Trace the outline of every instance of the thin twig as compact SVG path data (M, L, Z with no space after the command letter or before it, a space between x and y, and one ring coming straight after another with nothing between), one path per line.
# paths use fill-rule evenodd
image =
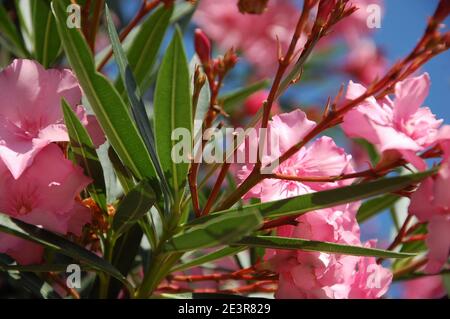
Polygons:
M119 36L120 43L121 41L122 43L132 30L136 27L143 17L144 17L161 3L161 0L154 0L148 3L147 0L144 0L141 7L135 16L125 28L121 32ZM113 54L112 48L106 55L97 67L97 71L101 71L109 61Z

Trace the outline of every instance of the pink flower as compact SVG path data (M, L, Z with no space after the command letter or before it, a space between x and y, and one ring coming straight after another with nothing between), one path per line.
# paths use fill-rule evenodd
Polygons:
M259 110L263 108L263 102L267 99L269 95L269 91L267 90L261 90L254 93L247 98L244 104L245 114L248 116L252 116L256 114ZM272 114L276 114L279 113L280 107L278 103L274 102L272 105L272 111L271 109Z
M375 14L374 8L376 7L382 9L384 0L353 0L348 2L354 7L359 8L354 13L337 23L335 27L331 32L331 36L335 37L339 36L343 36L346 41L350 44L355 41L362 38L376 29L377 28L370 28L368 24L369 19L372 23L371 19L374 12Z
M37 264L41 262L44 251L43 246L37 244L27 240L4 233L0 233L0 252L8 255L15 259L18 263L22 265Z
M267 250L265 258L279 274L279 286L275 296L282 299L299 298L327 298L340 299L348 297L353 271L358 261L358 257L315 252L300 251ZM316 240L348 244L359 244L359 228L354 217L358 204L347 204L339 207L320 210L308 213L297 218L298 226L283 226L278 228L277 232L278 236Z
M422 222L428 222L428 234L426 242L429 249L428 256L428 262L425 270L429 273L436 273L446 264L450 251L450 198L448 195L448 190L450 186L450 126L444 126L440 131L438 135L438 142L443 150L444 156L441 166L437 175L424 180L416 191L412 194L409 209L409 213L414 215Z
M442 277L440 276L428 276L425 277L407 281L404 286L404 292L403 297L407 299L434 299L441 298L446 295Z
M346 58L344 70L359 81L365 84L369 84L378 77L378 78L382 76L386 68L387 62L386 60L377 48L374 42L369 39L364 38L353 42L350 45L350 51Z
M429 273L436 273L446 264L450 250L450 210L448 194L448 190L450 186L450 171L447 163L439 172L438 176L434 178L428 178L422 182L417 191L412 194L411 201L409 209L409 213L414 214L421 222L428 222L428 234L426 242L429 249L428 256L428 262L425 270Z
M81 101L81 90L75 77L69 70L58 70L54 69L46 70L35 61L27 60L15 60L12 64L3 70L0 75L0 157L15 179L19 178L27 167L31 165L34 159L40 151L52 142L69 141L67 131L63 121L61 106L61 99L65 98L74 108L85 125L94 133L93 140L98 143L104 141L104 137L93 116L86 115L84 108L80 106L74 107Z
M260 15L245 15L239 12L236 1L228 1L202 0L194 16L195 22L204 30L211 39L218 43L222 50L226 50L232 47L242 50L243 54L251 64L255 66L258 73L264 77L273 73L278 63L277 48L277 37L284 51L286 50L289 44L298 19L299 11L290 0L270 0L267 9Z
M415 153L422 151L436 142L438 129L443 120L437 120L428 107L421 107L429 91L430 81L428 74L424 73L423 75L398 82L395 87L395 98L392 102L388 97L377 101L373 96L368 98L363 102L345 115L342 127L345 133L352 138L363 138L375 145L380 152L394 151L419 169L424 170L427 164ZM346 98L351 100L361 96L366 90L364 86L351 81L349 85Z
M314 252L273 250L268 250L265 257L274 270L279 273L279 286L275 296L282 299L298 298L343 299L370 299L379 298L386 293L392 279L392 274L388 269L376 264L375 258L369 257L361 257ZM359 238L359 229L355 217L359 204L353 203L347 205L310 212L297 218L298 226L281 226L276 233L280 236L332 242L350 245L361 245ZM374 242L368 242L365 247L374 247Z
M275 250L268 250L265 257L271 267L279 273L279 285L276 298L377 298L384 294L390 282L390 273L382 267L376 267L374 259L364 259L357 257L315 252ZM276 233L280 236L355 245L361 245L359 237L359 228L355 216L360 203L352 203L310 212L298 217L296 226L287 225L278 228ZM335 176L352 172L351 158L328 137L321 137L295 154L276 168L272 172L285 175L301 177L318 177ZM308 120L303 112L298 109L291 112L274 116L268 126L268 134L277 137L279 148L262 158L263 165L267 164L298 142L315 126L314 122ZM341 186L351 183L351 179L337 182L301 182L278 179L266 179L246 194L246 198L257 197L263 202L277 200ZM382 282L381 287L363 287L363 283L372 275L373 270L380 274ZM257 139L249 139L238 151L247 156L252 148L256 148L258 143ZM239 180L243 181L254 167L250 162L241 167L237 175ZM370 269L356 269L371 265Z
M353 276L353 281L349 295L349 298L354 299L374 299L381 298L387 291L392 281L393 275L391 271L376 263L376 259L373 257L361 257L358 262L356 271ZM372 240L363 245L368 248L376 247L376 241Z
M76 166L70 161L64 158L62 151L55 144L50 144L37 154L32 165L16 180L5 165L0 162L0 211L22 221L39 226L51 231L63 234L71 233L79 236L84 225L89 222L91 218L89 210L75 201L75 197L92 181L84 176L81 168ZM5 252L24 264L39 262L42 255L42 250L39 246L9 235L0 234L0 251ZM22 249L31 252L25 255Z
M335 176L346 173L354 172L351 163L351 156L346 154L343 149L338 147L330 137L321 137L308 146L303 148L290 158L274 169L273 173L301 177L318 177ZM268 136L273 135L274 140L278 142L278 146L262 158L263 165L266 165L277 158L305 136L315 125L315 123L307 119L305 113L298 109L288 113L280 114L273 117L268 126ZM350 183L350 180L346 180L326 183L289 181L278 179L265 179L251 190L245 198L258 197L263 201L268 201L300 195L314 191L327 189ZM242 181L248 176L253 168L253 164L249 163L242 166L237 175L238 179ZM246 147L242 146L238 151L247 153L251 150L256 154L257 143L253 140L251 143L247 143Z

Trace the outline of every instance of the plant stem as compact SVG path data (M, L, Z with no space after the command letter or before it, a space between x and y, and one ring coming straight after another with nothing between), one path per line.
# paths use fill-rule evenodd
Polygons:
M95 45L96 37L99 27L101 18L101 14L102 14L105 1L106 0L97 0L95 4L92 22L89 27L90 31L88 35L88 43L90 47L92 52L95 52Z
M141 7L135 16L130 22L122 31L119 36L120 43L121 41L122 43L129 34L137 25L141 20L144 17L151 11L155 8L160 4L161 0L154 0L148 3L144 0ZM112 48L110 50L97 67L97 71L101 71L109 61L113 54Z

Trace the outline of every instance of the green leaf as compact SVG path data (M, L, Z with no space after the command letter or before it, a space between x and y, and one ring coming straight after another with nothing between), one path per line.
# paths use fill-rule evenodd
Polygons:
M161 6L142 23L137 33L133 39L127 52L127 56L131 70L135 76L136 82L140 92L145 92L150 86L152 72L165 34L168 28L170 19L174 8L168 8ZM123 97L125 93L125 88L121 79L117 83L117 88Z
M58 294L54 292L52 285L47 282L35 274L18 269L13 269L15 268L14 263L11 258L5 255L0 254L0 271L6 271L11 281L12 285L16 286L19 289L24 289L28 291L35 296L39 298L46 299L59 299L61 298Z
M174 10L173 14L170 20L171 25L172 24L182 24L183 27L182 30L189 24L190 20L198 5L198 2L193 3L187 2L177 2L179 3L175 3Z
M61 0L52 2L52 7L56 20L58 29L66 55L88 100L111 144L126 167L128 167L138 179L151 179L156 189L157 185L156 175L154 168L144 143L137 130L131 118L126 105L116 90L106 77L96 71L93 58L88 46L79 30L74 28L68 28L66 24L67 14L65 9L68 2Z
M146 214L155 203L156 199L153 189L146 181L142 181L125 196L121 201L114 216L112 227L115 233L116 238L125 232Z
M0 5L0 26L1 34L15 46L19 53L24 57L29 56L23 40L9 16L3 5Z
M440 273L435 273L431 274L419 272L404 274L397 276L394 275L393 280L393 282L403 281L407 280L411 280L421 278L432 276L437 276L441 275L444 279L444 285L445 283L445 278L446 276L450 276L450 271L449 269L445 269L438 272Z
M405 252L413 253L417 253L422 252L427 250L427 246L424 240L417 240L415 241L407 242L402 244L400 251ZM426 224L422 224L412 232L408 235L412 236L417 235L422 235L427 233L427 226Z
M363 203L358 210L356 218L357 218L358 223L364 222L392 206L395 202L401 198L400 196L392 194L386 195L369 200Z
M442 275L442 277L445 289L447 293L447 298L450 294L450 274L448 273L446 273Z
M188 65L180 31L177 29L163 59L157 78L154 101L154 117L156 137L156 145L161 164L167 179L175 195L177 201L184 190L189 164L187 157L188 154L184 154L186 158L180 163L175 163L172 154L173 146L178 142L171 139L175 129L185 129L192 135L192 111L190 89L190 78Z
M127 59L120 43L119 37L115 29L113 21L107 5L105 9L106 13L108 30L111 41L114 54L121 76L122 80L125 84L127 94L131 105L131 109L140 134L143 139L152 161L159 179L161 183L161 187L164 194L165 204L169 210L171 196L169 188L160 164L156 151L155 140L152 127L148 118L143 101Z
M7 264L3 264L0 259L0 271L17 271L22 272L43 273L54 272L59 273L67 271L67 267L71 264L39 264L27 265ZM79 268L86 271L94 269L89 267L84 266Z
M93 181L87 188L90 194L94 200L104 212L107 212L106 193L106 189L102 167L95 149L95 147L86 129L80 122L78 118L72 109L64 99L62 105L63 113L71 144L71 148L78 164L83 168L85 175L90 177Z
M121 282L129 285L126 280L116 268L102 258L80 246L60 236L43 229L30 224L25 223L0 213L0 232L2 232L28 240L39 244L56 251L62 254L73 258L74 260L83 262L97 270L107 273L121 281Z
M205 224L194 227L181 234L176 236L167 242L164 247L166 251L186 251L228 244L236 241L250 234L262 225L262 219L256 210L246 210L248 211L232 213L218 217L211 221L206 222Z
M223 95L219 97L219 102L223 107L226 112L230 112L241 103L245 101L249 96L258 91L265 88L270 84L269 80L265 79L250 85L246 87Z
M115 244L113 253L112 262L113 266L117 268L121 273L126 278L132 268L135 259L138 254L143 233L139 225L136 224L122 236L119 238ZM116 298L122 288L122 284L117 280L113 279L110 284L108 294L108 298Z
M47 69L55 60L57 58L61 48L61 42L57 32L56 21L52 14L50 6L50 0L40 0L38 1L32 1L33 5L32 9L33 33L34 55L35 59L39 62Z
M364 148L367 153L368 157L369 156L371 163L372 166L376 166L380 159L380 156L374 145L363 139L354 139L355 144L356 143L363 148Z
M220 259L227 256L234 255L246 249L245 247L227 247L220 249L211 253L207 254L191 260L187 262L177 265L171 269L171 272L182 271L196 266L205 264L215 260Z
M339 205L386 193L398 191L412 184L416 183L433 174L435 170L412 174L389 178L385 178L365 183L357 184L339 188L307 194L286 199L258 204L248 205L214 213L204 217L196 219L187 224L188 227L216 218L225 214L243 212L250 210L257 209L264 218L273 218L277 217L299 215L307 212Z
M114 169L114 171L116 175L120 182L125 194L129 192L136 185L132 174L127 167L124 166L117 154L112 147L108 147L108 158L109 158Z
M318 251L322 252L358 256L368 256L386 258L406 258L415 256L414 254L406 253L402 253L372 248L368 248L357 246L346 245L333 243L302 239L284 237L270 236L256 236L252 237L246 237L236 242L235 245L242 245L254 247L260 247L278 249L282 249L312 251Z

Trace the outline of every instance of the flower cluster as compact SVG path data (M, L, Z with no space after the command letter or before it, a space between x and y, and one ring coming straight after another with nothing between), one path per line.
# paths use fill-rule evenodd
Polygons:
M85 109L79 104L82 92L74 75L68 70L45 69L36 62L29 60L16 60L0 73L0 212L15 218L61 234L73 234L80 237L84 225L91 220L90 211L76 200L77 196L91 181L83 172L81 168L76 166L65 156L60 142L68 142L69 138L63 119L61 104L63 98L70 104L91 135L94 142L98 145L105 141L103 134L94 117L87 114ZM0 234L0 252L9 254L22 264L40 263L43 253L42 246L5 234Z
M271 268L277 271L280 275L279 287L276 296L282 298L380 298L387 290L392 278L390 271L377 264L374 258L347 256L317 252L269 250L265 257ZM263 202L282 199L351 184L351 179L339 181L321 182L308 180L308 177L316 177L338 176L354 172L350 155L336 145L330 137L321 137L310 145L303 148L276 168L273 172L275 178L267 178L246 194L246 198L257 197ZM277 235L281 236L353 245L375 246L375 242L361 243L359 236L359 227L356 221L356 212L360 203L351 203L344 205L310 212L293 220L294 225L286 225L277 228ZM268 134L274 134L279 144L278 150L272 155L276 157L288 150L295 142L301 140L315 125L302 111L296 110L291 112L274 116L269 123ZM245 180L252 170L253 165L243 165L237 175L241 181ZM248 152L250 147L257 147L258 142L242 145L240 152ZM304 181L280 179L283 176L304 178ZM272 159L268 157L263 162L268 161Z
M293 31L297 23L297 16L292 13L297 11L296 1L286 0L272 0L264 5L264 10L258 11L258 15L251 15L240 12L233 1L225 1L205 0L200 3L194 18L195 22L206 31L207 35L213 39L224 50L233 47L242 51L243 55L254 68L260 76L270 76L276 71L279 50L285 51L290 43ZM387 62L368 35L374 30L367 25L370 15L370 9L382 10L383 0L356 0L350 2L357 10L347 18L337 23L333 31L319 42L318 47L325 51L337 42L344 40L350 52L343 66L343 70L366 84L384 72ZM301 49L307 40L304 34L297 44L297 50ZM329 5L334 5L332 0ZM249 30L243 33L242 30Z

